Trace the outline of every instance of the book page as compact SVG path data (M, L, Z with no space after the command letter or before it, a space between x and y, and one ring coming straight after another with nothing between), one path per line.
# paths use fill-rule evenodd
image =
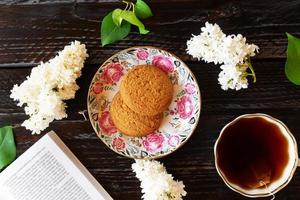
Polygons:
M113 199L109 195L72 153L64 144L54 132L50 132L33 145L32 147L23 154L6 169L0 174L0 199L11 200L109 200Z

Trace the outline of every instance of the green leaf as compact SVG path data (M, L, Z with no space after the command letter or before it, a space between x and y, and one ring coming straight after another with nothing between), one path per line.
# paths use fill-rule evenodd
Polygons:
M16 148L13 135L12 127L10 126L7 126L0 128L0 169L2 169L11 163L11 162L15 160L16 156Z
M285 65L285 72L288 79L293 83L297 85L300 85L300 39L288 33L286 33L288 40L287 55L287 59Z
M137 18L134 12L130 11L127 11L125 10L120 13L121 14L121 18L125 20L133 25L137 26L139 29L140 34L145 34L149 33L149 31L145 29L145 27L143 23Z
M143 1L141 0L137 0L134 8L136 16L141 19L145 19L152 16L153 15L151 10L149 6Z
M113 21L112 16L112 12L109 13L109 14L105 16L102 22L101 27L101 40L102 46L113 43L124 38L129 34L131 29L131 25L127 22L123 22L120 26L117 26Z
M113 21L115 24L115 25L120 26L122 22L122 19L121 14L123 10L119 9L115 9L112 13L112 17Z

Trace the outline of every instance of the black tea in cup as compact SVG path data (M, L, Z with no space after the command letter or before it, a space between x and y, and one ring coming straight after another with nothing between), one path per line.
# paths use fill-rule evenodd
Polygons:
M287 138L282 132L283 130L275 123L263 117L253 117L249 118L240 118L226 127L219 139L217 148L216 149L217 160L216 161L220 170L229 182L238 186L246 190L264 187L266 187L273 182L281 178L285 168L289 162L289 144Z

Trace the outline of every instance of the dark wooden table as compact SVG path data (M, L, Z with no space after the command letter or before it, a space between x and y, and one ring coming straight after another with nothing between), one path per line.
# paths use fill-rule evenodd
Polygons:
M188 195L185 199L201 200L220 199L232 200L246 199L225 186L216 171L214 166L213 145L222 127L231 120L241 114L260 112L269 114L284 121L290 128L300 144L300 88L290 83L286 78L284 72L285 54L287 42L285 31L300 36L300 0L273 1L269 0L238 1L226 0L179 0L165 1L157 0L149 2L154 11L154 17L146 21L146 25L152 31L149 35L140 36L137 31L122 41L104 48L100 47L99 28L100 21L107 12L123 4L116 0L95 1L91 0L74 2L70 0L61 1L29 0L1 0L0 7L0 125L21 123L27 118L23 109L18 107L9 97L10 91L14 84L21 83L30 72L31 68L35 66L41 61L46 61L52 57L67 44L75 39L84 42L87 46L90 57L87 61L82 76L78 81L81 88L77 93L75 99L68 101L68 118L60 121L55 121L44 133L50 130L56 131L60 137L111 195L115 199L140 199L141 195L138 182L131 170L133 160L117 155L108 148L98 139L91 126L89 121L84 121L82 116L77 112L86 109L86 97L89 84L99 65L109 57L120 50L137 45L150 45L163 48L175 53L186 62L196 76L201 89L203 106L199 123L197 129L185 146L173 154L160 160L166 165L168 170L178 179L184 181ZM231 91L226 92L222 91L217 83L219 67L193 60L185 53L186 41L193 33L198 34L205 21L216 22L223 28L226 33L241 33L251 42L257 44L260 48L260 53L253 60L258 80L256 84L251 84L249 89L237 92ZM43 135L33 135L23 128L14 128L17 146L19 156ZM289 200L300 199L300 171L298 170L290 184L276 195L276 199Z

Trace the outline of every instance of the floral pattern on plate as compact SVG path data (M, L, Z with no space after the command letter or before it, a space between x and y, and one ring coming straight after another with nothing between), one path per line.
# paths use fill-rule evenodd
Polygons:
M114 55L102 64L94 76L89 89L87 103L89 117L92 125L99 138L110 148L114 151L124 156L132 158L148 158L152 159L162 157L173 152L185 143L191 135L196 127L200 114L201 103L200 92L197 82L194 76L187 66L178 58L172 54L164 50L153 47L133 47L122 51ZM109 111L112 99L119 90L121 77L125 74L133 67L142 64L152 64L166 72L173 83L174 89L174 93L172 101L168 109L164 113L164 118L159 129L149 135L142 137L131 137L123 134L117 130L111 118Z

